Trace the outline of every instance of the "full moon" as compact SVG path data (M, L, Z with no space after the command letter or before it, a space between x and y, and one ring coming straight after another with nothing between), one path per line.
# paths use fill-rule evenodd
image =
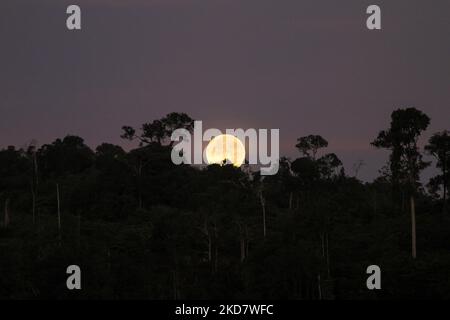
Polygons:
M223 134L215 137L210 141L206 148L206 157L208 164L223 164L224 160L229 163L232 163L234 166L239 167L244 163L245 157L245 148L241 140L236 137L232 135L227 134Z

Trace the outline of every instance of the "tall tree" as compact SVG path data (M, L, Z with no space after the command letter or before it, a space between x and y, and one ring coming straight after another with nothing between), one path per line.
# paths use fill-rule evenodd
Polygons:
M194 120L185 113L181 113L173 112L168 114L161 120L164 127L164 129L166 137L170 138L174 130L182 128L192 132L194 124Z
M417 143L421 134L428 126L430 122L430 118L421 111L413 108L395 110L391 115L391 124L389 129L380 132L377 137L371 144L378 148L383 148L391 150L390 161L390 166L393 184L397 186L401 185L405 188L410 200L412 253L413 258L417 257L416 242L415 201L415 195L419 182L419 174L428 164L422 160L422 156L419 151Z
M173 112L168 114L160 120L155 120L150 123L144 123L141 128L141 132L137 133L133 127L129 126L122 126L123 133L120 137L131 141L136 139L139 140L141 146L156 143L160 145L169 140L174 130L179 129L186 129L189 131L193 131L194 120L184 113L179 113ZM171 145L171 142L167 143Z
M323 148L328 146L328 141L323 138L322 136L318 135L309 135L307 136L301 137L297 139L297 142L296 147L304 156L309 157L315 160L316 158L317 153L320 148Z
M36 145L32 144L27 148L26 152L26 156L29 160L31 164L30 166L31 168L31 177L30 182L32 197L32 219L34 225L36 222L37 200L38 198L38 190L39 180L38 173L37 150Z

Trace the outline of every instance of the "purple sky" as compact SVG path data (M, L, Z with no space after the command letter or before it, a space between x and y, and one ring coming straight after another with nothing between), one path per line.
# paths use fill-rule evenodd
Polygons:
M82 136L94 148L99 142L123 143L119 137L122 124L137 126L144 122L159 118L172 111L186 112L197 120L203 120L206 127L229 128L280 128L281 153L294 158L296 138L308 134L320 134L331 142L327 152L335 152L344 162L349 175L355 162L361 158L367 165L360 170L360 178L372 179L387 159L387 153L373 149L369 144L380 130L388 127L392 110L413 105L432 117L432 123L423 140L434 132L450 128L450 0L413 0L379 1L345 0L120 0L0 0L0 148L9 145L25 146L34 139L43 144L70 133ZM67 5L76 3L82 7L83 31L69 32L65 25ZM365 28L366 9L372 3L382 7L382 31L370 31Z

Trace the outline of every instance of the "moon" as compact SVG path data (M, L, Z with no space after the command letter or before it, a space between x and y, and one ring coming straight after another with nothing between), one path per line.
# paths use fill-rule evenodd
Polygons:
M239 167L244 163L245 159L245 148L241 140L234 136L229 134L223 134L215 137L209 142L206 148L206 159L209 164L223 164L224 160L229 163L233 164L234 166Z

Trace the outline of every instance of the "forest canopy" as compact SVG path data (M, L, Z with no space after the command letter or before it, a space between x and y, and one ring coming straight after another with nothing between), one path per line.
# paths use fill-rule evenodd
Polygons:
M418 140L432 120L420 110L408 108L395 110L387 127L374 138L372 146L390 151L388 163L373 182L364 182L346 174L338 155L325 152L329 142L319 134L300 137L294 146L300 151L296 159L281 158L277 175L264 177L243 167L211 165L201 169L186 165L174 165L170 159L171 146L168 140L172 131L180 126L190 130L194 121L185 113L170 113L164 118L143 124L140 131L127 125L123 127L122 138L139 141L139 147L128 151L117 145L104 142L92 150L81 137L69 135L39 147L34 145L21 149L11 146L0 151L0 298L82 298L117 299L121 298L174 299L248 298L255 299L369 299L450 297L450 219L448 210L450 153L450 136L448 130L433 134L424 149L418 145ZM83 290L76 292L66 290L66 267L75 262L83 271ZM366 267L374 264L380 266L383 273L383 290L368 291L366 287ZM439 174L424 184L419 179L420 171L434 164ZM423 160L423 154L432 155L436 161L432 164Z

